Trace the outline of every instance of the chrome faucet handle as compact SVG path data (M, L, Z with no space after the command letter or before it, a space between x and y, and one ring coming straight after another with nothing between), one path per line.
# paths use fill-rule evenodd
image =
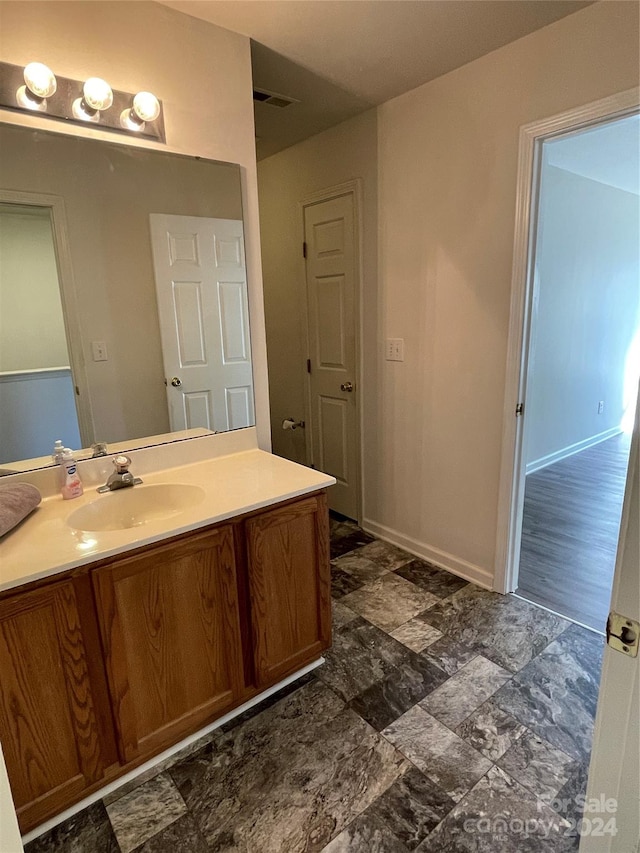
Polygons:
M106 442L96 442L91 445L92 452L92 458L102 457L108 455L107 444Z
M109 477L106 484L96 489L100 493L104 493L109 491L113 491L143 483L141 478L135 477L130 473L129 468L131 461L130 457L122 454L116 456L112 459L115 469Z
M128 473L129 468L131 465L131 458L121 453L121 455L114 456L113 461L117 474L124 474Z

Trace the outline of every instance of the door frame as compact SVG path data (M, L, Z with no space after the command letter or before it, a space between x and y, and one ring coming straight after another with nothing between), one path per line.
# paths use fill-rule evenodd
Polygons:
M361 178L357 178L305 195L298 204L299 244L301 248L305 240L304 212L306 207L347 195L351 195L353 208L355 269L354 274L355 351L356 389L355 403L356 409L356 463L358 467L355 478L357 493L357 523L361 522L363 513L362 498L364 491L363 475L362 442L363 425L362 418L363 371L362 356L363 288L362 275L363 239L362 211L363 207L363 187ZM306 359L310 358L309 312L306 261L301 250L300 255L300 280L304 282L304 287L300 289L300 305L299 310L303 323L303 332L304 362L301 366L303 377L305 424L305 447L306 465L314 466L312 441L314 425L312 415L311 390L310 375L307 370Z
M76 288L74 279L71 252L69 243L65 203L62 197L50 194L0 189L0 203L14 204L49 209L51 217L52 235L57 266L58 278L65 330L74 390L74 398L82 447L89 447L95 440L95 428L84 358Z
M613 120L636 114L640 108L640 86L520 127L510 314L506 371L494 578L494 590L501 593L513 592L517 588L523 516L525 476L524 438L527 413L526 406L527 377L529 364L534 286L534 263L536 246L542 146L545 141ZM525 403L522 418L515 415L518 403Z

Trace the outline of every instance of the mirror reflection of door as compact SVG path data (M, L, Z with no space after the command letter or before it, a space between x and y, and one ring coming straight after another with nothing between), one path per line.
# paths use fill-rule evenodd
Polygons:
M37 206L3 203L0 207L0 465L19 459L49 456L56 438L74 449L81 446L73 380L64 320L50 208Z
M243 224L241 220L176 215L150 214L150 222L161 338L171 431L204 427L218 432L248 427L255 422L249 327L246 270L244 255Z

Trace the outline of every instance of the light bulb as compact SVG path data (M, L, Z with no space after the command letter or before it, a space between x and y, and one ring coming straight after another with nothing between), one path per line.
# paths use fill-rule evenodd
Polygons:
M82 121L93 122L99 122L100 114L98 110L90 109L83 98L77 98L73 101L72 108L72 113L75 118Z
M34 95L26 85L21 85L16 92L16 102L21 108L37 111L46 111L47 105L46 99Z
M160 114L160 104L156 96L149 92L142 91L136 94L133 100L133 111L142 122L147 122L156 120Z
M146 124L134 113L133 109L126 109L121 112L120 119L120 126L124 129L138 133L144 131Z
M56 92L57 86L56 78L50 68L42 63L36 62L31 62L24 69L24 78L26 86L31 93L39 98L45 98L50 97Z
M98 111L108 109L113 104L113 91L107 82L100 78L92 77L86 80L83 87L83 92L84 100L90 109Z

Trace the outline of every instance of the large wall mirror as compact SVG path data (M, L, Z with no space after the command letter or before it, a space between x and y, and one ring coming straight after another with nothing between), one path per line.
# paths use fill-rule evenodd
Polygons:
M56 438L67 446L87 448L96 442L139 444L140 438L225 431L255 424L240 174L239 166L113 143L0 124L0 474L47 464Z

